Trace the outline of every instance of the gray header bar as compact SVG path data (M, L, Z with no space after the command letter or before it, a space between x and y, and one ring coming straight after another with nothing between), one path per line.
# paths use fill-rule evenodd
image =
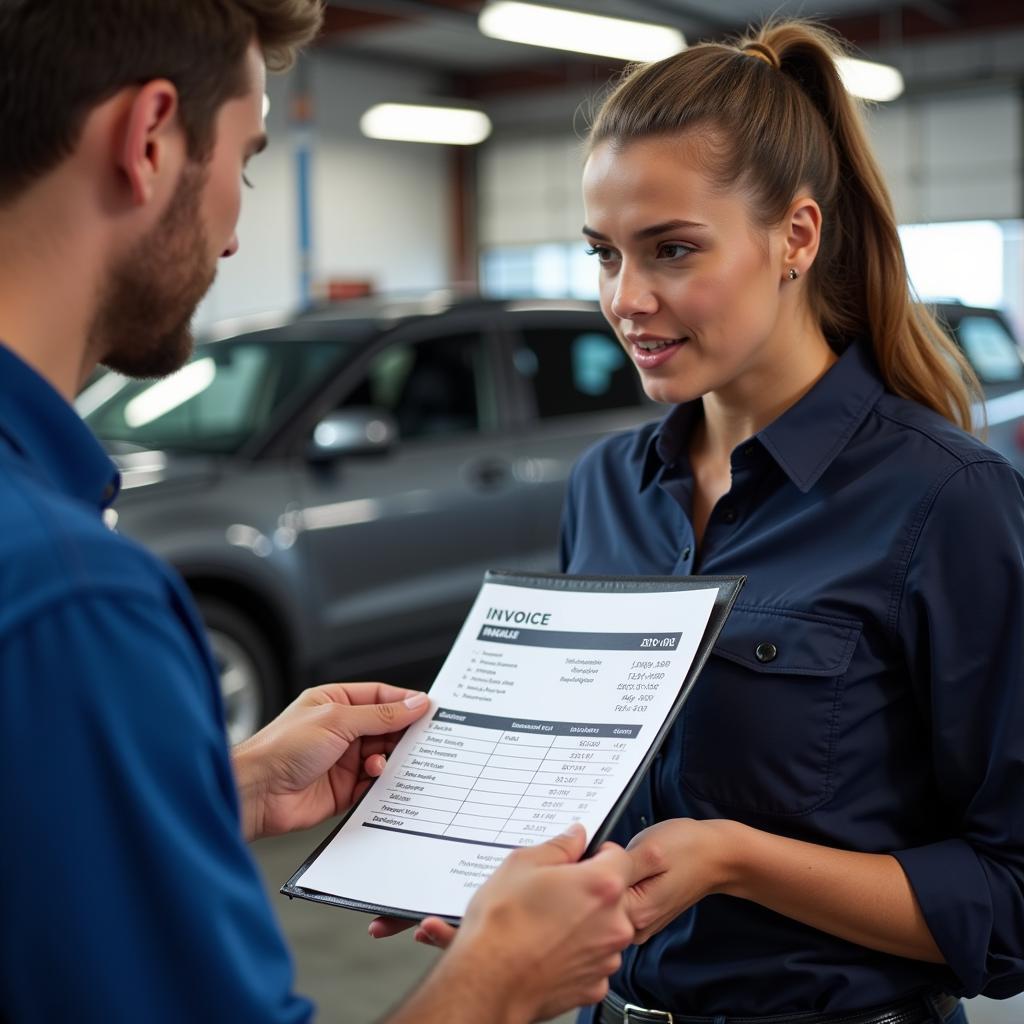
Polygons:
M477 641L539 647L578 650L655 651L676 651L682 633L612 633L541 630L487 624L481 627Z
M432 718L436 721L503 731L566 736L636 738L642 729L642 725L623 724L558 722L504 717L457 711L440 707Z

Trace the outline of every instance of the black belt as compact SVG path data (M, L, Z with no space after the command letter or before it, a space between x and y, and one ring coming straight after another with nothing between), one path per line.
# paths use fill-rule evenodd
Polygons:
M923 996L866 1010L823 1014L815 1012L753 1017L689 1016L656 1009L650 1009L628 1003L612 990L600 1006L599 1024L934 1024L937 1012L939 1020L946 1021L958 1007L960 1000L945 994Z

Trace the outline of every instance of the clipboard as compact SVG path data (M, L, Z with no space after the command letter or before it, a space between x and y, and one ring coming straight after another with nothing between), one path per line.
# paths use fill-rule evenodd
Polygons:
M590 856L605 842L631 800L680 713L707 660L745 581L745 576L652 577L624 576L576 576L491 570L484 575L481 596L488 590L488 583L503 588L521 588L525 592L542 591L552 594L652 595L716 590L705 626L687 670L642 757L597 828L592 833L584 857ZM413 908L388 904L380 900L338 895L303 883L303 878L367 801L373 798L376 781L279 890L284 895L366 913L418 920L426 916L438 916L456 925L460 917L428 905ZM514 641L504 636L496 642L555 645L531 626L548 624L527 621L524 628L499 623L480 629L479 641L487 628L494 635L518 633ZM500 847L509 845L455 838L453 842L464 843L469 847ZM558 732L558 723L536 722L537 728ZM473 614L472 610L452 652L462 643ZM365 865L368 873L380 868L375 862ZM668 643L656 638L670 634L656 634L651 643ZM469 713L467 721L483 718ZM358 881L346 887L359 890ZM450 667L447 661L438 678ZM375 827L392 830L386 823ZM458 721L459 716L449 711L449 716ZM423 835L411 830L409 836Z

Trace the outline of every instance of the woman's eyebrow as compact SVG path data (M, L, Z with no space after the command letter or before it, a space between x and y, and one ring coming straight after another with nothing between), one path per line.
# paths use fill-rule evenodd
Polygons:
M641 229L634 233L634 240L642 240L661 235L680 228L704 228L708 227L703 223L677 219L664 222ZM611 241L606 235L584 225L581 232L590 237L604 241Z

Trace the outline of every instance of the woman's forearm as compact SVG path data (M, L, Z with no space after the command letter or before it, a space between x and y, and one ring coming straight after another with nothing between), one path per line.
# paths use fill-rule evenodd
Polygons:
M752 901L815 928L869 948L904 957L938 963L946 962L928 927L909 882L898 861L890 855L849 852L783 837L728 821L725 848L727 881L719 891Z

